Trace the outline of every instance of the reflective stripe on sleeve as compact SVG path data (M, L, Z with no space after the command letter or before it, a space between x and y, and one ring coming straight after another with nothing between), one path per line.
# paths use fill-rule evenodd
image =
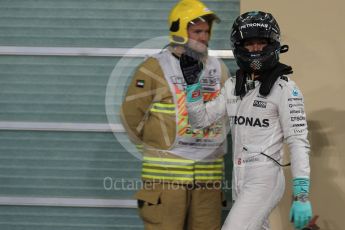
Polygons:
M151 112L164 113L171 114L175 114L175 104L158 103L153 103L153 104L150 110Z

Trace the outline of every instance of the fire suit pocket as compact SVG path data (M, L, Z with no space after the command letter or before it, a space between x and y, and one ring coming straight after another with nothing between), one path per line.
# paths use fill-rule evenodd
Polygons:
M135 198L136 198L138 202L139 214L143 221L148 223L155 224L161 223L162 217L161 191L143 190L141 190L136 193Z

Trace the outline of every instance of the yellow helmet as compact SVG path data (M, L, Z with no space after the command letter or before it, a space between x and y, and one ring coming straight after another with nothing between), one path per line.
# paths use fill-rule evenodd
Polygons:
M171 43L180 44L186 44L188 40L188 34L187 30L188 26L188 23L198 18L203 17L207 18L208 21L211 22L215 19L218 23L220 20L213 11L209 10L206 5L198 0L182 0L177 3L171 11L169 17L169 21L170 33L169 35Z

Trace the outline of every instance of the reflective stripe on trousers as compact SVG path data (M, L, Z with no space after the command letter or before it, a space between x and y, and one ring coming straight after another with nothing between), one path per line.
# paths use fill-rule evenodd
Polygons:
M143 160L142 177L145 179L168 180L193 182L195 180L209 180L207 181L221 180L223 173L223 159L197 161L185 159L162 158L160 157L144 157Z

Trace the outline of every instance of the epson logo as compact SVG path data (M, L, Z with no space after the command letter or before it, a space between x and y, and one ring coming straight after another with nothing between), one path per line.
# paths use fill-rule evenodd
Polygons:
M301 127L305 126L304 122L303 124L293 124L293 127Z
M260 120L259 118L248 117L238 116L232 116L231 119L232 123L236 125L242 125L254 127L269 127L269 119L264 119Z
M292 110L291 109L290 114L297 114L302 112L299 110Z
M294 133L304 133L306 131L304 129L300 130L302 129L294 129Z
M304 104L300 103L296 104L289 104L290 109L291 108L295 107L304 106Z
M243 25L239 28L242 29L243 29L251 27L257 27L268 28L268 24L260 23L250 23Z
M288 98L288 101L301 101L304 99L300 98Z
M297 117L291 117L291 121L303 121L307 119L303 116L299 116Z
M266 108L267 104L267 102L262 101L254 100L253 105L255 107Z

